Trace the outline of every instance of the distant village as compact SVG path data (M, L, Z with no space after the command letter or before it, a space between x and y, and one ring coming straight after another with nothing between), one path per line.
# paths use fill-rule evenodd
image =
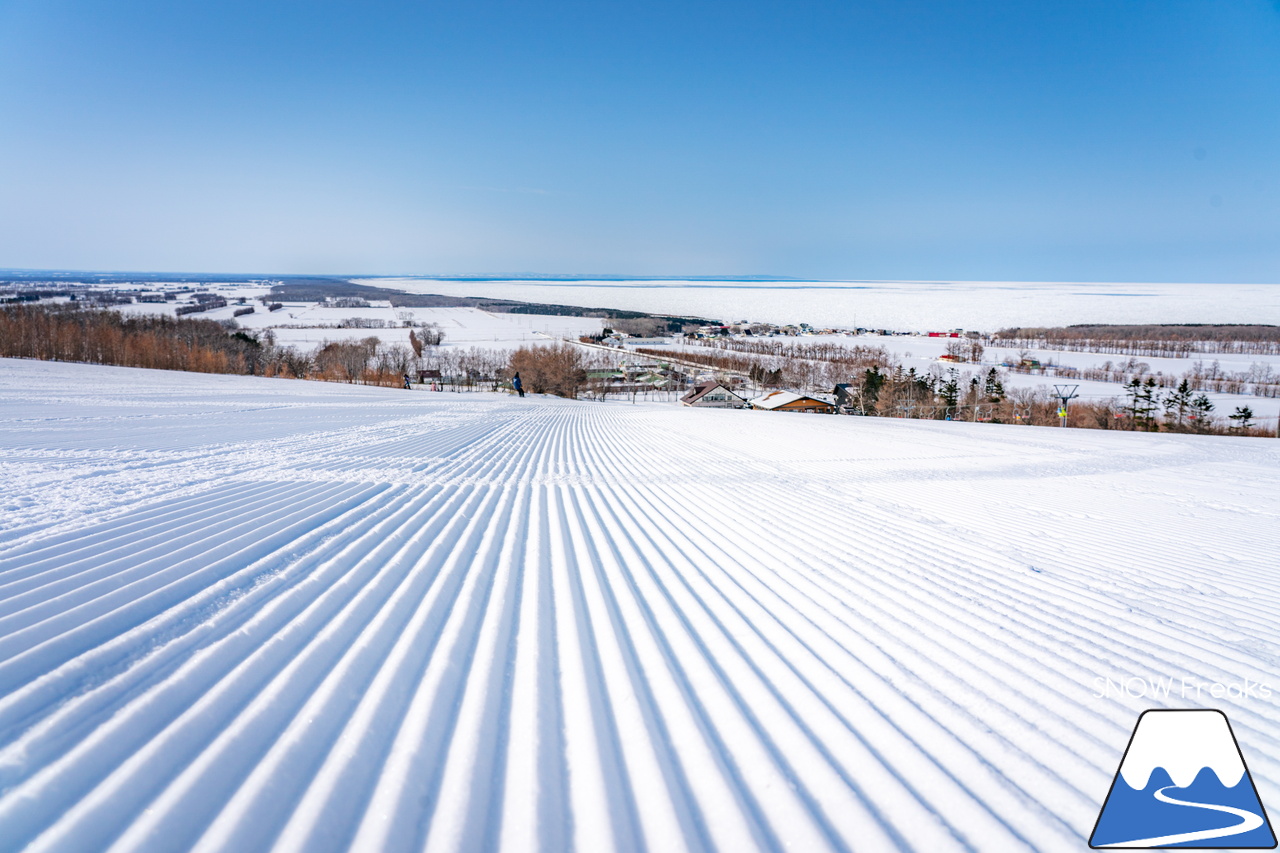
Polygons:
M579 342L613 350L619 355L641 352L648 358L636 359L633 355L624 366L612 371L593 371L588 374L593 383L611 382L624 393L641 385L659 389L674 381L689 388L678 400L689 407L744 409L777 412L832 414L867 414L865 399L860 392L861 383L832 382L828 393L767 386L804 382L780 365L765 372L758 364L718 365L714 369L681 344L717 345L762 354L759 348L733 347L731 342L775 338L855 338L869 334L883 336L920 336L922 334L883 329L816 327L807 323L777 324L744 321L739 323L684 325L679 335L653 336L635 335L613 328L595 340L584 338ZM870 359L860 358L869 348L854 346L850 351L856 364L845 368L859 371L889 366L887 354L882 351L870 353ZM985 337L962 329L922 333L924 337L973 341ZM938 360L956 363L967 361L972 354L972 345L953 347ZM660 355L649 347L672 346L676 348ZM830 355L829 349L815 355L817 360ZM796 350L794 344L787 344L790 349L777 354ZM812 379L806 385L813 389Z
M586 400L677 401L687 407L957 420L1122 429L1257 432L1256 414L1240 397L1280 397L1280 378L1265 360L1280 355L1275 327L1113 326L1007 329L993 335L961 329L919 331L747 322L724 323L650 314L394 292L329 279L310 285L306 295L276 279L245 279L237 281L0 281L0 305L40 309L20 323L70 323L84 329L88 315L121 314L116 324L95 321L95 344L64 336L47 346L33 338L7 355L126 363L101 343L125 335L146 336L148 356L132 366L239 373L451 391L510 390L516 372L530 391ZM181 318L208 322L199 355L187 343L167 351L165 324ZM1012 375L1107 384L1085 400L1037 386L1011 382ZM1261 359L1234 371L1198 358L1218 353ZM1054 359L1064 351L1105 354L1106 361L1064 364ZM1189 369L1152 369L1141 357L1185 359ZM1208 393L1236 395L1234 412L1217 414ZM905 343L890 354L885 338L937 339L928 344ZM997 359L983 358L988 347L997 348Z

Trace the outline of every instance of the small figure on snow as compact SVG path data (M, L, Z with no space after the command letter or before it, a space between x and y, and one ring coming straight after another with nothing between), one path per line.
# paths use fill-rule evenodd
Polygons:
M512 386L517 393L522 398L525 396L521 379L518 371L513 375Z
M409 373L405 373L403 377L404 383L404 387L409 390L411 390L411 381Z

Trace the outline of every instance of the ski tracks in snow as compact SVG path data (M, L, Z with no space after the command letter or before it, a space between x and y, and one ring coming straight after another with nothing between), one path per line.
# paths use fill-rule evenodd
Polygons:
M1272 568L1276 455L1258 443L602 404L221 379L198 404L164 407L120 380L139 373L59 365L61 372L101 370L92 405L67 391L55 407L10 392L19 414L0 428L8 500L29 510L49 494L42 523L0 539L0 848L19 850L784 850L1071 850L1083 844L1140 703L1094 698L1097 676L1186 675L1234 681L1277 671L1280 585ZM1280 768L1280 715L1271 703L1230 710L1260 781ZM59 488L57 472L111 473L127 500L75 505L85 486ZM173 436L196 406L207 429L184 444ZM53 412L57 428L44 439L32 425Z

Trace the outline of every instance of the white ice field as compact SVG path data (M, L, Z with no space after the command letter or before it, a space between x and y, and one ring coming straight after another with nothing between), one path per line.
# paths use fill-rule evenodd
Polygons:
M1280 284L1039 282L871 281L564 280L454 281L434 279L385 278L362 280L367 284L419 293L507 298L532 302L565 304L708 317L729 322L809 323L821 327L888 329L898 331L937 331L955 328L989 332L1012 326L1058 326L1079 323L1280 323Z
M624 405L0 360L0 850L563 851L1082 851L1139 711L1153 707L1219 707L1228 714L1264 803L1280 810L1280 576L1278 568L1280 441ZM1170 695L1126 695L1139 692L1135 678L1172 682Z

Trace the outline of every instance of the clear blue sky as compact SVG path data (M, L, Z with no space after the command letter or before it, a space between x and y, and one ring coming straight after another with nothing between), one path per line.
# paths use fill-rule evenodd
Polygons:
M1280 4L1266 0L1170 0L733 2L350 2L254 0L0 0L0 267L271 272L465 273L500 272L734 275L767 274L828 278L1235 281L1280 282Z

